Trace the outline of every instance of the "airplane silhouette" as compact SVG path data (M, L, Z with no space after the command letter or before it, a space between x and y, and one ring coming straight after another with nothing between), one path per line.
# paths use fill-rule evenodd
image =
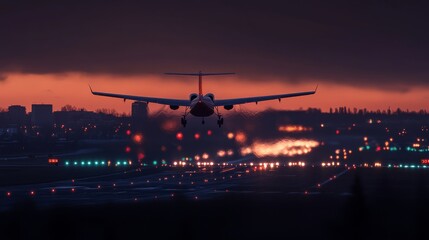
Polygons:
M205 123L204 118L213 115L215 112L218 117L217 123L220 128L223 124L224 120L218 108L222 107L227 110L232 110L234 105L256 102L257 103L263 101L278 99L279 101L283 98L288 98L301 96L315 94L317 90L317 85L315 90L311 91L290 93L274 95L241 98L225 99L215 99L215 95L211 93L203 94L202 85L202 76L215 76L236 74L231 72L221 73L205 73L201 72L195 73L164 73L170 75L193 76L198 76L199 80L199 93L192 93L189 95L189 99L178 99L160 98L141 96L136 96L121 94L102 92L97 92L92 90L91 85L90 87L91 93L94 95L124 99L124 101L128 99L150 103L155 103L165 105L169 105L170 109L175 110L182 106L185 107L185 112L181 119L181 123L185 128L187 123L186 117L189 113L194 116L198 117L202 117L202 124Z

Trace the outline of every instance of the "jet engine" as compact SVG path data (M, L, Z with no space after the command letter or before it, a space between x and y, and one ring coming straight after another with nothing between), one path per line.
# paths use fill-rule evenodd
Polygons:
M226 105L225 104L224 109L229 110L233 109L233 105Z
M207 97L211 98L212 101L214 101L214 94L210 93L208 93L204 96Z
M199 96L195 93L193 93L189 95L190 101L191 101L198 97Z

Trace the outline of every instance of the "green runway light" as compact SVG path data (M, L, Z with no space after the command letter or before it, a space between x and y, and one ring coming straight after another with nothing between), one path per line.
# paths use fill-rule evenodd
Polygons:
M75 165L79 164L75 161L74 164Z
M91 165L91 162L89 161L86 163L89 165Z
M157 165L158 162L155 160L153 161L153 165Z
M102 160L101 165L105 165L105 162L103 161Z
M65 165L68 166L69 164L68 160L67 162L66 160Z
M98 165L99 164L98 161L95 161L95 165Z
M85 165L85 162L83 161L82 160L81 165Z

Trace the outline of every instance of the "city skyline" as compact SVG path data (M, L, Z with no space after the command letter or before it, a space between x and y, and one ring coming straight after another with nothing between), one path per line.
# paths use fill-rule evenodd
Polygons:
M141 77L135 76L131 77L97 76L79 73L42 75L32 74L12 74L7 81L0 83L5 91L0 100L0 107L5 108L11 105L22 105L28 108L34 103L46 103L53 104L54 110L58 110L65 105L71 105L93 111L103 108L113 109L121 113L130 113L132 100L124 102L118 99L106 99L96 97L91 94L88 87L89 82L95 90L114 91L131 94L156 96L161 97L187 98L190 93L197 92L197 80L193 78L175 78L159 75L150 75ZM293 110L311 108L319 108L326 113L331 107L344 106L373 110L390 108L395 109L399 108L416 111L429 108L426 100L426 90L416 88L409 91L393 91L381 92L377 90L368 88L360 89L355 89L349 86L342 86L327 84L319 84L319 88L316 94L305 98L287 99L281 102L271 101L263 103L242 105L246 111L260 111L270 108L281 110ZM317 84L289 84L275 81L249 84L237 77L225 77L221 79L208 79L204 81L205 92L213 92L217 98L225 98L238 97L314 89ZM152 112L160 110L162 106L150 103L149 108ZM116 82L115 79L122 79Z

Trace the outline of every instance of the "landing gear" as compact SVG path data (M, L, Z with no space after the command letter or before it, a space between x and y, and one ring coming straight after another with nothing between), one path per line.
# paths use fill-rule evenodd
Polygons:
M188 114L187 109L188 111L188 107L186 107L185 110L185 112L182 118L181 119L181 123L184 128L186 127L187 122L186 117Z
M187 121L184 115L181 119L181 123L184 128L186 127Z
M220 128L223 124L224 120L220 115L218 121L217 119L217 123L219 127Z
M216 107L216 113L218 117L217 123L219 127L220 128L223 124L224 121L223 118L218 109L218 107Z

